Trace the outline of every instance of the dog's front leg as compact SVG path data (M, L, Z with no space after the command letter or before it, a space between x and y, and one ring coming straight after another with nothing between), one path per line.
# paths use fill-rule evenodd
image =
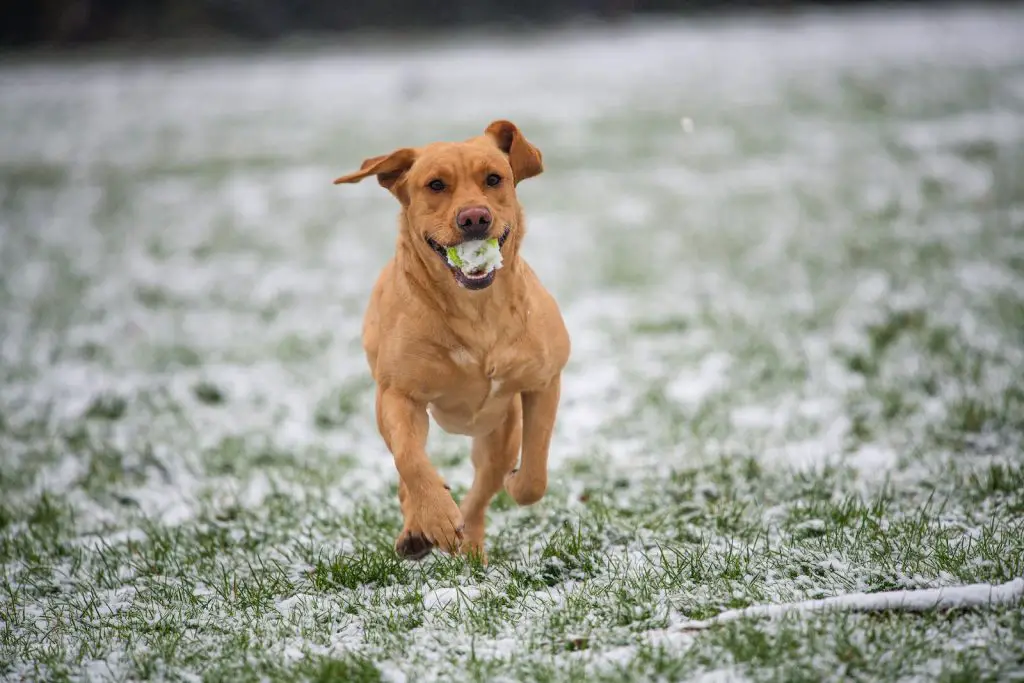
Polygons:
M523 440L521 464L519 468L508 475L504 487L519 505L530 505L540 500L545 495L547 484L547 467L550 443L560 397L560 375L556 375L554 379L544 388L539 391L522 393L523 426Z
M401 480L400 487L404 526L396 542L395 549L398 554L411 559L421 559L434 544L449 552L458 552L462 541L464 525L462 516L443 481L427 457L425 449L429 424L426 407L394 389L377 390L377 415L380 432L393 456Z

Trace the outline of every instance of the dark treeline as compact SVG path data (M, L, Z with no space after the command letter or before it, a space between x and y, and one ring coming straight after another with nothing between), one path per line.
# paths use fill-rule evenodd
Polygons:
M706 13L752 9L784 11L807 5L829 6L870 4L870 0L835 0L810 3L796 0L468 0L255 0L0 0L0 46L11 48L44 45L67 45L117 41L132 42L168 39L212 40L227 37L248 40L273 40L293 34L348 32L364 29L413 31L420 29L482 25L493 27L524 28L583 18L609 21L647 13Z

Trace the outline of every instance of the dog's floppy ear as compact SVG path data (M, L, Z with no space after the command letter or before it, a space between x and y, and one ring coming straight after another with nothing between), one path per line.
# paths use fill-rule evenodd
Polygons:
M521 180L539 175L543 172L543 164L541 151L529 143L514 123L506 120L495 120L485 129L485 134L490 136L501 150L507 155L514 177L514 183L518 184Z
M404 175L416 160L416 151L410 148L402 148L388 154L370 158L363 161L360 170L337 178L333 182L334 184L351 183L356 183L371 175L375 175L380 185L387 189L404 202L406 195L404 191Z

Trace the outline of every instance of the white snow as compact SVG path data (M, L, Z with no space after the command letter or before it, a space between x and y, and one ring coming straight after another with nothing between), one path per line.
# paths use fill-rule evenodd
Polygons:
M481 589L473 587L453 587L449 588L439 588L431 591L423 595L423 606L428 609L444 608L449 606L453 603L463 604L470 603L481 595Z
M695 407L725 385L729 368L733 360L725 353L711 353L704 357L695 371L681 373L672 380L666 388L666 395L676 401L691 408Z

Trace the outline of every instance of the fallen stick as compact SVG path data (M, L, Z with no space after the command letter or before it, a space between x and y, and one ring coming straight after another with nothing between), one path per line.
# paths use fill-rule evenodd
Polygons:
M842 611L853 612L882 612L889 611L912 612L937 611L983 606L1015 605L1024 600L1024 578L1017 578L1006 583L994 585L984 583L928 589L888 591L875 593L853 593L821 599L778 604L759 605L725 611L707 620L684 621L668 628L673 632L704 630L713 626L744 618L759 617L774 618L790 612Z

